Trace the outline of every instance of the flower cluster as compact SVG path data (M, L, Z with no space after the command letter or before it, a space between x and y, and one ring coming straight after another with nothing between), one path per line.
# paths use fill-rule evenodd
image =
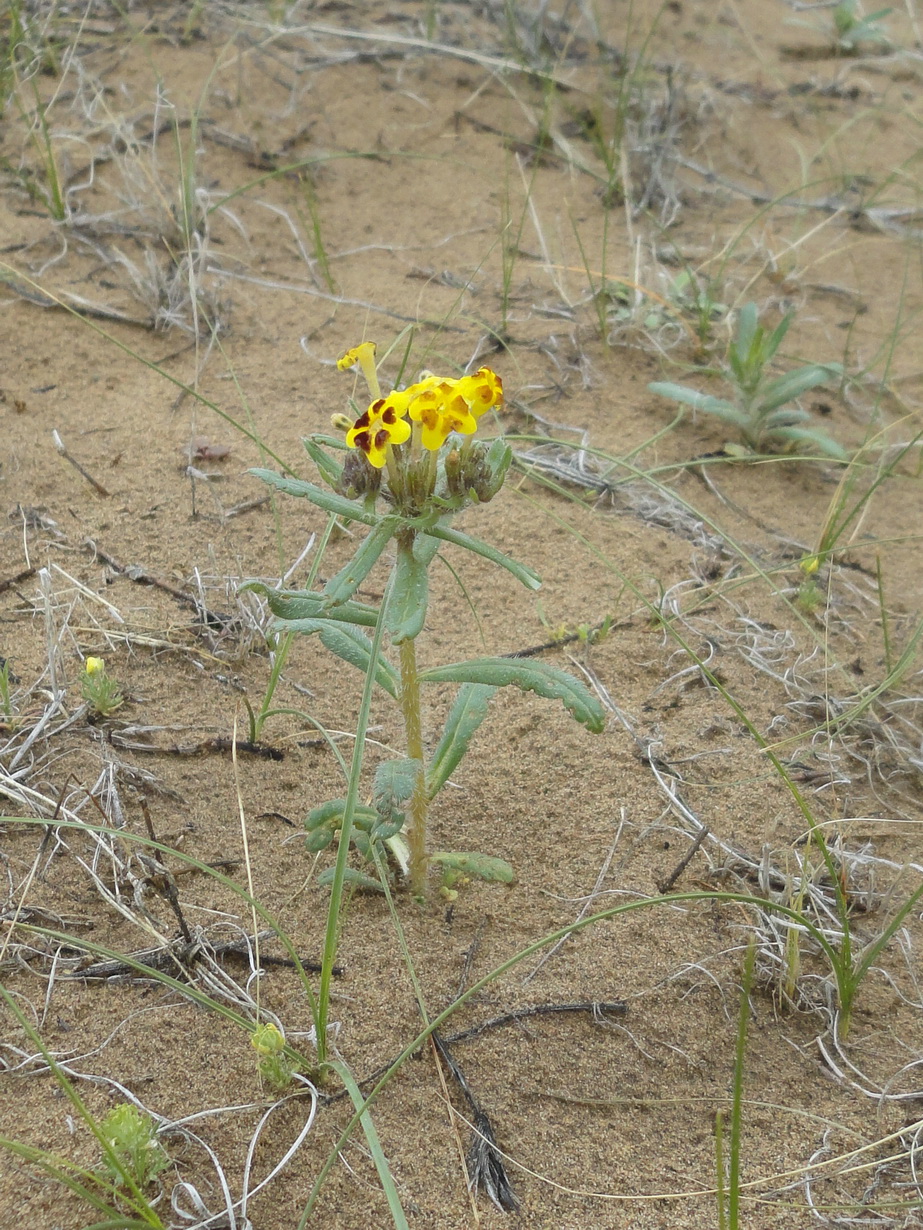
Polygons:
M489 409L501 405L503 396L502 382L499 376L487 367L481 367L476 373L455 379L425 373L420 381L401 391L395 391L386 397L378 397L347 432L346 441L350 447L360 449L374 467L380 469L385 465L389 447L403 444L416 433L423 448L432 452L438 451L452 432L470 436L476 431L479 418ZM368 367L374 375L374 347L370 342L346 352L338 362L338 368L344 370L358 363L368 378ZM374 392L378 382L376 378L368 380Z

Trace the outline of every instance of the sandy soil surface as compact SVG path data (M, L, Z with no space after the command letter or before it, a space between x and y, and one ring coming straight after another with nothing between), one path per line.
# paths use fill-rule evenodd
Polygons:
M3 986L98 1121L130 1095L167 1125L186 1118L204 1145L165 1127L170 1163L149 1190L164 1225L225 1225L219 1167L239 1200L250 1141L269 1100L246 1029L218 1010L274 1012L296 1048L312 1057L310 1000L296 969L268 962L257 986L240 941L253 933L240 817L246 822L253 890L305 962L321 957L329 890L316 882L334 853L307 854L300 831L307 812L345 789L330 740L349 760L364 679L310 637L294 643L257 747L240 746L271 677L266 606L237 588L248 577L299 587L308 577L327 517L307 502L268 495L251 466L316 477L301 441L362 394L334 360L363 337L377 340L383 379L428 368L448 373L489 363L505 381L506 405L481 431L507 433L519 458L500 495L456 524L536 569L540 591L450 546L433 572L423 663L526 650L583 678L608 707L605 733L590 735L559 705L504 689L431 817L433 848L483 851L513 864L514 884L470 883L453 902L396 895L401 939L383 896L353 894L343 911L333 1011L337 1052L359 1081L390 1063L458 994L548 933L589 914L670 891L751 894L791 906L842 947L833 882L809 826L826 834L859 959L920 884L920 377L920 26L910 3L885 20L889 41L832 51L832 13L770 0L650 4L362 3L26 5L0 17L5 111L0 153L1 650L10 678L0 722L0 800L3 822ZM379 1093L372 1115L408 1224L430 1227L716 1227L716 1123L728 1156L744 950L756 938L740 1107L741 1226L920 1225L920 904L872 961L844 1038L829 961L805 931L739 901L662 903L600 921L493 978L448 1019L445 1036L508 1017L449 1046L495 1136L519 1209L505 1212L465 1186L472 1113L447 1063L424 1043ZM716 394L736 312L750 301L770 326L796 311L773 371L841 361L848 377L812 389L800 403L853 461L737 458L735 430L649 392L650 381L677 380ZM1 1136L93 1169L99 1146L9 1006L2 1025ZM259 1230L293 1229L352 1111L329 1079L308 1136L244 1213ZM33 1159L6 1150L0 1168L0 1225L66 1230L106 1221ZM356 1128L335 1157L308 1224L352 1228L392 1224L365 1136ZM128 955L181 940L180 915L208 959L164 966L178 986L99 966L97 947ZM275 1169L309 1118L305 1096L281 1103L256 1145L250 1187ZM105 720L87 713L79 681L86 656L101 656L126 701ZM398 707L376 695L365 771L404 746ZM357 543L356 526L331 536L316 584L344 565ZM425 737L433 744L454 691L444 684L425 693ZM65 817L108 828L108 837L40 822ZM364 581L360 599L381 598L384 566ZM144 854L149 834L178 854ZM824 551L813 580L799 562ZM190 869L189 856L234 881ZM274 937L260 955L286 956Z

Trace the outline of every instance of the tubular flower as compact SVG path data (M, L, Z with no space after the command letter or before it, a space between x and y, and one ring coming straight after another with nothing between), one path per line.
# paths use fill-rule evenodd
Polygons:
M377 399L381 396L375 361L376 344L372 342L363 342L349 350L337 360L337 366L340 371L346 371L358 365L365 379L373 399Z
M349 447L361 449L375 468L380 469L385 465L388 445L400 445L410 438L411 427L404 417L408 400L407 392L393 393L387 398L380 398L371 404L346 434L346 442Z
M337 360L337 366L340 371L349 370L357 364L374 358L376 351L376 343L364 342L349 350Z

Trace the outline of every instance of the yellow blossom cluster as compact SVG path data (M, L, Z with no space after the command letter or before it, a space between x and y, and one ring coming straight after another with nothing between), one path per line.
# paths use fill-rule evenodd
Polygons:
M455 379L425 374L421 380L405 389L376 399L347 432L346 441L349 446L363 451L376 469L384 466L389 447L405 443L413 433L412 424L419 424L419 439L424 449L438 451L453 431L468 436L476 431L479 418L488 410L501 404L503 397L501 378L489 368L482 367L474 374ZM343 371L357 363L364 369L373 362L374 348L370 342L346 352L337 365Z

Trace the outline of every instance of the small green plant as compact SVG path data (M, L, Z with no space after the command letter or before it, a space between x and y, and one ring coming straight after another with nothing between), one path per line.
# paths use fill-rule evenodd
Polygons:
M671 282L668 291L669 298L684 314L692 317L696 336L702 349L706 349L712 342L715 324L725 318L729 311L728 305L717 298L717 287L712 280L700 280L692 270L687 268L681 271Z
M298 1065L286 1052L285 1038L281 1031L274 1023L268 1022L257 1026L251 1036L251 1044L258 1056L257 1068L261 1078L273 1091L282 1092L291 1084L294 1073L298 1070Z
M859 0L841 0L833 10L833 18L836 46L843 51L854 52L861 43L889 43L888 35L879 23L893 11L890 7L878 10L864 18L859 10Z
M114 1156L104 1156L101 1168L116 1185L124 1183L127 1177L140 1188L146 1187L160 1173L171 1165L170 1159L157 1137L157 1128L150 1116L143 1114L131 1103L124 1103L112 1108L100 1125L100 1129ZM122 1169L115 1165L116 1160Z
M14 729L18 723L18 712L13 698L11 686L13 682L9 660L0 657L0 722L8 729Z
M80 677L81 695L95 716L105 718L123 705L125 699L116 682L107 675L103 658L91 657L86 658L83 672Z
M770 377L767 370L794 318L794 312L787 313L771 333L759 322L756 305L748 303L740 310L735 337L729 347L726 366L719 372L733 387L733 400L713 396L672 382L654 382L648 386L652 392L716 417L738 429L746 450L757 453L806 445L840 461L848 460L845 450L823 431L803 424L810 422L810 415L794 403L799 396L823 383L843 378L842 365L835 362L805 365L778 377ZM742 455L741 446L731 444L726 451Z
M805 557L798 563L802 576L797 592L796 601L799 607L807 614L811 614L826 603L825 594L817 583L817 574L820 567L820 559L816 554Z

